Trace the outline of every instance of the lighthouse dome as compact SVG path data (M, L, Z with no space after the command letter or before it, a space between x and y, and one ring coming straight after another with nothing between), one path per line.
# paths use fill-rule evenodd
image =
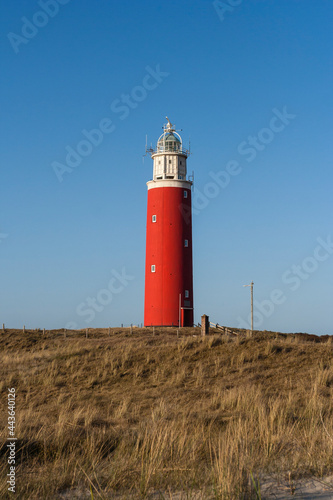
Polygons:
M172 133L167 133L169 134L166 134L164 139L166 140L164 141L175 141L179 143L180 143L180 139Z
M158 151L162 152L173 151L179 151L181 148L181 141L174 133L170 132L166 132L159 138L157 146Z

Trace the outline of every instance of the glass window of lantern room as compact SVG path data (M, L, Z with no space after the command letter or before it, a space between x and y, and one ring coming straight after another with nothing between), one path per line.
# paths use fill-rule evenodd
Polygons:
M187 191L184 191L184 198L187 198Z
M185 290L185 298L189 298L189 290Z

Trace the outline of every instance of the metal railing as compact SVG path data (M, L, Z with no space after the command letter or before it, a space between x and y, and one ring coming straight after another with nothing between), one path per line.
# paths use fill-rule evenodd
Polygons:
M146 153L148 153L152 156L156 154L169 153L181 154L187 157L190 153L189 150L181 148L160 147L155 148L157 149L152 148L148 148L146 149Z

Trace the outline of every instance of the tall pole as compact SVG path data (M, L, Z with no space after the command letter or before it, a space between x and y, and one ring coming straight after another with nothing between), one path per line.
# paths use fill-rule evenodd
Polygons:
M254 283L255 282L251 281L251 332L253 332L253 287Z
M252 280L251 283L248 285L242 285L245 287L250 286L251 288L251 334L253 331L253 287L254 283Z

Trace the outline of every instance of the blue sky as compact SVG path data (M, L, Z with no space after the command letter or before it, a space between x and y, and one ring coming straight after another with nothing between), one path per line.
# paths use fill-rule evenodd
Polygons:
M333 334L332 161L332 38L333 4L328 0L316 2L306 0L188 1L127 1L21 0L7 4L0 19L1 45L0 102L1 106L0 321L9 327L54 328L128 325L143 323L146 198L146 183L152 176L152 160L143 157L146 139L155 146L166 116L182 130L183 142L191 141L191 155L188 161L188 173L194 171L193 218L195 322L205 313L214 322L230 326L248 325L250 309L250 290L242 286L254 280L255 328L268 330ZM71 159L71 168L66 161L69 150L83 153ZM89 133L101 127L103 132Z

